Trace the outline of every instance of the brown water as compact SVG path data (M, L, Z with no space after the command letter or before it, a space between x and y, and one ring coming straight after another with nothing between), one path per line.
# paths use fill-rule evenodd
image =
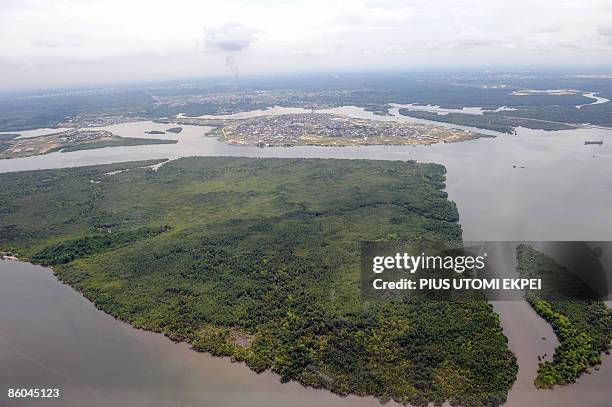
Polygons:
M340 397L326 391L306 388L296 383L281 384L277 375L269 373L256 374L243 364L233 363L227 358L218 358L190 350L186 344L175 344L162 335L138 330L105 314L69 287L58 282L49 269L15 261L0 260L0 406L7 407L37 405L71 407L95 407L194 406L211 407L228 406L271 407L280 406L303 407L320 406L341 407L380 406L374 398ZM62 389L63 399L37 401L9 400L5 397L8 388L55 387Z
M609 390L612 383L612 357L604 355L601 370L582 377L577 384L563 387L557 387L553 390L537 390L533 384L538 368L538 356L551 361L555 348L559 343L550 325L537 315L526 301L497 301L492 303L496 312L500 315L500 321L508 340L509 346L516 355L519 367L518 377L510 393L505 407L522 407L527 406L550 407L577 406L607 407L611 406ZM517 262L515 249L519 242L487 243L486 251L489 255L489 261L496 261L492 265L502 277L517 277L516 268Z
M328 147L261 148L230 146L205 136L209 128L183 125L183 132L171 137L180 139L177 145L135 146L52 154L15 160L0 160L0 172L76 166L155 158L176 158L195 155L214 156L353 158L397 160L413 159L444 164L448 170L447 191L458 207L465 240L612 240L612 130L591 128L554 132L519 129L518 135L499 135L494 139L482 139L453 144L439 144L427 147L385 146L332 148ZM294 383L282 385L272 374L256 375L244 366L193 352L183 345L176 345L159 335L137 331L103 314L70 289L56 282L50 273L30 265L2 262L0 272L0 383L7 379L59 381L72 391L75 405L106 405L147 406L152 405L203 406L232 405L309 406L317 403L322 406L349 405L377 405L376 400L355 398L342 399L323 391L305 389ZM608 395L612 379L612 359L607 355L599 372L583 377L578 384L549 391L538 391L532 384L537 368L537 355L552 355L556 342L550 328L525 302L499 302L494 305L520 366L519 377L509 396L508 406L611 406ZM115 126L111 130L123 136L144 136L144 130L164 130L168 125L143 122ZM380 120L423 121L404 117L379 117L352 106L330 111ZM604 140L604 146L584 146L584 140Z
M195 126L182 126L184 131L177 135L162 135L157 137L175 138L179 140L178 144L106 148L65 153L57 153L12 160L0 160L0 172L66 167L158 158L176 158L190 156L221 156L351 158L392 160L414 159L423 162L434 162L444 164L448 170L447 189L450 198L458 204L465 240L612 240L612 207L607 203L612 201L612 129L590 128L553 132L539 131L520 128L517 135L497 134L497 138L427 146L311 147L279 147L263 148L230 146L206 135L211 128ZM135 122L106 127L120 136L148 137L143 130L165 130L169 125L149 122ZM354 106L327 110L356 117L421 123L425 121L402 116L378 116ZM584 145L584 140L604 140L604 145ZM277 108L273 112L295 111L291 109ZM391 112L397 114L397 107Z

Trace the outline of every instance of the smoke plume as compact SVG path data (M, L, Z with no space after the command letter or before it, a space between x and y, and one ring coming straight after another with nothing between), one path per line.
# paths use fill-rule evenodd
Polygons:
M235 88L237 88L239 83L239 69L236 58L237 54L247 50L255 39L255 30L235 22L227 22L222 25L211 27L205 27L204 43L208 51L226 53L225 66L230 70L234 77Z

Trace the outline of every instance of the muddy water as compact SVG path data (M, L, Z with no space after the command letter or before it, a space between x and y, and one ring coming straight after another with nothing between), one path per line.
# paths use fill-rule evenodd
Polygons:
M69 287L58 282L49 269L15 261L0 260L0 406L10 407L39 405L69 407L149 407L197 406L206 407L234 406L265 407L289 406L294 407L329 406L334 407L374 407L380 405L374 398L340 397L326 391L303 387L296 383L281 384L277 375L269 373L256 374L243 364L231 363L228 358L218 358L192 351L184 344L175 344L164 336L135 329L103 313ZM9 387L56 387L61 389L63 396L60 400L8 400L6 396Z
M230 146L205 136L209 128L183 125L184 131L178 135L162 135L180 140L177 145L135 146L52 154L15 160L0 160L0 172L77 166L154 158L176 158L195 155L218 156L352 158L398 160L413 159L444 164L448 170L447 189L450 198L457 203L466 240L612 240L612 136L612 130L593 128L554 132L519 129L517 135L496 134L496 139L481 139L460 143L413 147L408 146L259 148ZM78 391L91 397L97 393L86 390L98 379L105 389L104 396L122 405L146 406L157 405L156 400L168 400L169 405L234 405L249 404L292 405L340 405L348 400L293 384L280 385L272 375L255 375L243 366L230 364L227 360L198 355L157 335L135 331L100 313L71 290L60 285L62 291L50 291L46 302L35 309L24 305L0 307L0 340L24 331L11 340L20 352L31 355L20 348L29 343L31 351L70 356L65 359L43 360L43 364L61 372L65 365L72 369L66 373L69 378L91 378ZM552 355L556 342L549 326L533 312L526 302L495 303L511 348L517 356L520 367L519 377L509 396L509 406L610 406L608 394L612 378L612 358L606 356L600 371L582 378L578 384L549 391L537 391L532 383L537 367L537 355ZM62 332L53 332L53 325L36 323L40 309L51 312L84 313L82 323L67 332L78 333L83 326L92 326L93 332L76 341L61 336L67 328L59 317L51 318ZM0 351L9 363L2 363L12 375L23 369L22 377L50 377L50 370L41 370L40 363L24 364L21 353L8 354L3 341ZM111 130L123 136L146 137L144 130L165 130L169 125L148 122L119 125ZM357 117L422 123L426 121L396 116L376 116L353 106L328 110ZM0 287L27 297L36 297L46 284L53 290L59 290L54 279L47 273L49 281L28 291L19 291L12 280L2 280ZM62 295L80 299L70 307L62 305L62 312L53 311L55 298ZM39 325L60 338L40 347L40 339L48 334L39 329ZM102 343L94 340L96 332L116 344L107 349ZM128 390L119 383L133 375L139 377ZM584 140L604 140L603 146L584 146ZM222 394L207 387L208 381L228 390ZM376 405L374 400L353 398L350 404L360 403ZM0 290L0 301L7 297ZM120 357L110 357L116 351ZM107 329L112 335L103 336ZM77 363L81 357L86 363Z

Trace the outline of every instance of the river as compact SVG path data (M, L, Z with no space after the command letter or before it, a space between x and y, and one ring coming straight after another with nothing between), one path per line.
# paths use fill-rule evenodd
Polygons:
M590 128L552 132L519 128L516 135L485 132L498 136L459 143L425 146L311 147L274 147L266 148L230 146L205 135L211 128L183 125L183 133L159 136L179 139L178 144L110 148L53 154L10 160L0 160L0 172L66 167L158 158L176 158L188 156L302 157L401 160L413 159L423 162L436 162L446 165L448 197L457 203L465 240L612 240L612 165L612 129ZM2 262L0 272L0 363L6 379L21 379L21 385L37 379L65 387L65 404L73 395L74 405L171 406L212 405L328 406L343 405L378 405L373 399L340 398L323 391L303 388L295 383L283 384L272 374L257 375L244 366L190 351L187 346L174 344L160 335L138 331L101 313L75 292L57 282L48 271L31 265ZM583 377L578 384L549 391L537 391L532 384L539 354L552 354L556 342L551 329L525 302L495 303L511 349L518 355L519 377L509 396L508 406L609 406L608 392L612 377L612 357L606 356L600 372ZM136 122L104 127L120 136L147 137L144 130L165 130L169 125L150 122ZM431 123L398 115L398 106L391 110L392 116L378 116L355 107L342 107L326 111L379 120ZM584 140L604 140L604 145L584 145ZM272 112L284 112L281 107Z
M212 407L275 407L279 406L306 407L316 406L345 407L378 406L378 402L373 398L339 397L327 391L306 388L296 383L281 384L277 375L269 373L256 374L243 364L233 363L227 358L219 358L190 350L186 344L175 344L162 335L135 329L98 310L87 300L69 287L56 280L50 270L42 267L10 260L0 260L0 386L3 393L0 397L0 406L7 407L39 405L69 407L158 407L189 406ZM13 400L6 402L6 388L55 387L62 389L63 398L56 400L48 399L36 401Z

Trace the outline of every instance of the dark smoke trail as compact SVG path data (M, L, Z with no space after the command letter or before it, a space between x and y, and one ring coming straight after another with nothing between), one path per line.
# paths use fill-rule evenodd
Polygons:
M239 69L234 57L231 53L226 56L225 62L225 66L229 68L232 72L234 76L234 89L237 90L239 86Z

